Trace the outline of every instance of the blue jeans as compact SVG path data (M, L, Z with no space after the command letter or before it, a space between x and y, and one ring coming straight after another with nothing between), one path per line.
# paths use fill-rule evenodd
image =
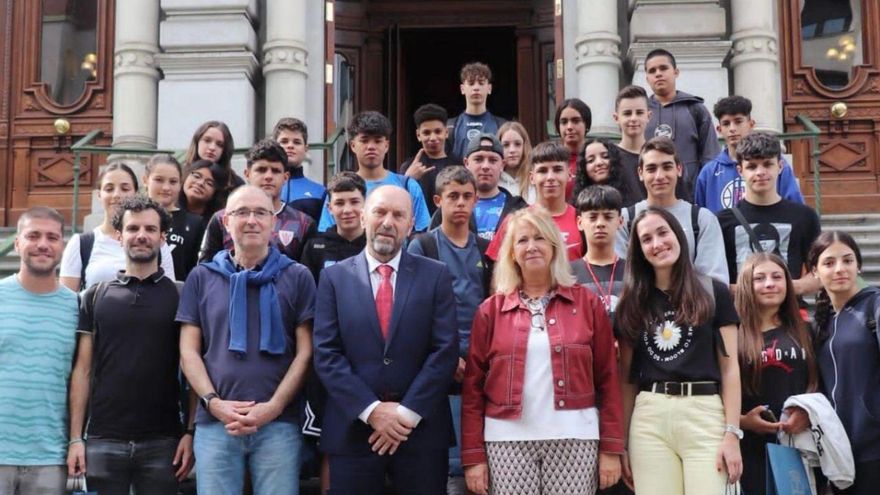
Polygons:
M167 437L140 441L130 441L90 437L86 444L86 477L89 490L104 495L130 495L132 486L136 494L175 495L178 487L173 460L180 439Z
M461 395L450 395L449 400L453 423L456 441L456 445L449 448L449 476L458 477L464 476L463 469L461 462L461 453L460 449L461 443Z
M228 434L221 422L198 423L194 440L194 452L196 459L196 477L198 493L217 495L241 495L244 483L245 465L250 472L254 495L299 495L300 453L303 440L298 426L294 423L275 421L262 426L257 432L251 435L236 437Z

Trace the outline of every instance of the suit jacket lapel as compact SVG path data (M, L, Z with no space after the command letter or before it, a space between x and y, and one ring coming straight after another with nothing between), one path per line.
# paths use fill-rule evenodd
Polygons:
M357 281L357 286L354 294L355 298L354 304L357 305L359 300L362 306L365 306L363 314L371 330L375 337L384 340L381 331L378 320L378 315L376 310L375 299L373 295L368 263L363 252L357 256L353 265L354 273L353 279Z
M386 349L398 332L400 320L412 287L414 279L415 266L412 262L412 258L404 251L401 255L401 259L399 264L394 293L392 316L389 326L389 336L386 345Z

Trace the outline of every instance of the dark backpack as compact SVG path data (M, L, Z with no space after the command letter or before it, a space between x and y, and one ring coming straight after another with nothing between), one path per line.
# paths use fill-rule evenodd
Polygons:
M698 251L698 243L700 231L700 227L698 222L699 212L701 208L698 204L691 203L691 217L694 240L694 248L693 259L696 259ZM636 214L635 205L627 207L628 216L627 231L631 233L633 221ZM631 238L629 242L633 242Z
M94 231L83 232L79 237L80 255L81 266L80 277L80 290L85 289L86 277L86 268L89 262L94 247L95 239ZM161 268L162 260L161 249L158 254L157 261L158 264Z
M490 290L492 270L493 265L491 259L486 255L486 251L489 245L489 241L478 236L475 236L477 247L480 254L483 265L482 279L485 296L490 295ZM440 261L439 252L438 240L434 232L426 232L417 235L413 241L418 243L424 256L428 258Z

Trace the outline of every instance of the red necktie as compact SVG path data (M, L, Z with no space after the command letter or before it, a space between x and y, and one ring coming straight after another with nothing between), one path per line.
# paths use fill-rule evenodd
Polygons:
M385 263L377 267L377 270L382 277L375 297L375 301L378 318L383 337L387 340L393 304L393 288L391 282L391 276L393 272L393 268Z

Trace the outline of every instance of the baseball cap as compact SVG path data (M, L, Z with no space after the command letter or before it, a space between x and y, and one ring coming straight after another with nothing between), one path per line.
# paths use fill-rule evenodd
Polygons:
M480 133L468 142L465 154L465 157L469 157L472 154L478 151L491 151L503 157L503 147L500 141L494 134L488 133ZM482 144L486 140L491 141L491 144Z

